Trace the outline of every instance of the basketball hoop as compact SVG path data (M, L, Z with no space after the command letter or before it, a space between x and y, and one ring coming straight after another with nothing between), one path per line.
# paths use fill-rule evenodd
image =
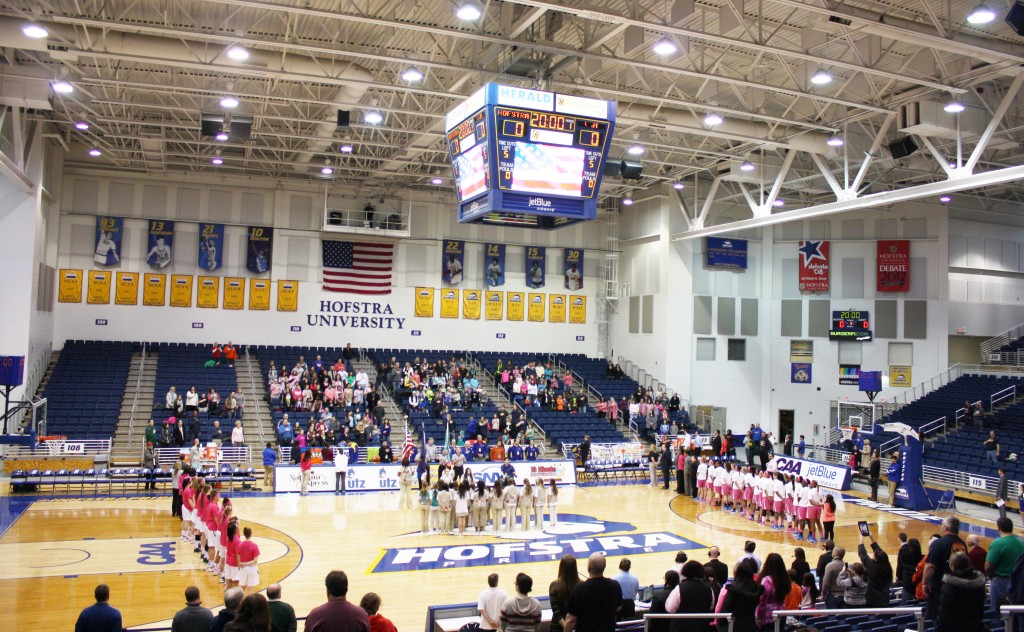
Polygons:
M840 429L842 435L843 442L851 440L854 432L856 428L852 426L841 426Z

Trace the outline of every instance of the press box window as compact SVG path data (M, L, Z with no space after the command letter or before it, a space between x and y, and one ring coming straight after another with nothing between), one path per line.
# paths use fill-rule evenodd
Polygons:
M746 339L728 339L727 352L727 359L730 361L745 361L746 349Z

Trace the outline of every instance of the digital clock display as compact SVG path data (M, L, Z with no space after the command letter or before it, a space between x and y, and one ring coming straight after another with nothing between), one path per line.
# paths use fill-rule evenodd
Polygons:
M833 340L846 340L867 341L872 339L872 333L869 312L853 310L832 311L832 325L828 337Z

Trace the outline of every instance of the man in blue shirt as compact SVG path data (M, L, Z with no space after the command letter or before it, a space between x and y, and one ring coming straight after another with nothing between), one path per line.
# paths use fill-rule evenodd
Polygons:
M475 442L472 449L472 459L476 462L481 462L487 460L489 453L489 447L486 441L482 435L477 434Z
M797 448L797 454L798 458L805 458L806 449L805 436L800 434L800 439Z
M514 444L509 450L509 459L512 461L522 461L524 458L524 451L522 447L519 443L519 439L516 439Z
M120 611L109 605L109 587L105 584L98 584L94 592L96 603L84 609L80 614L75 625L75 632L122 632L122 619Z
M506 458L505 461L500 470L502 474L505 479L510 480L514 483L515 477L515 469L508 458Z
M278 455L276 450L274 450L271 443L267 441L263 454L264 480L264 484L268 489L273 489L274 481L274 468Z
M532 444L534 443L529 443L524 450L525 454L525 459L528 461L537 461L539 454L539 449Z
M890 463L887 468L887 476L889 496L889 504L895 507L895 495L896 489L901 481L900 477L901 469L899 462L899 456L897 452L893 452Z
M763 431L757 422L751 430L751 438L754 442L755 446L759 444L763 436Z
M631 566L631 562L627 557L620 561L619 565L620 573L611 578L618 583L621 589L622 601L621 607L617 615L618 620L631 619L635 613L635 601L639 588L639 581L637 577L630 573Z
M286 415L285 415L279 425L277 431L279 444L285 446L289 446L292 444L294 437L291 425Z

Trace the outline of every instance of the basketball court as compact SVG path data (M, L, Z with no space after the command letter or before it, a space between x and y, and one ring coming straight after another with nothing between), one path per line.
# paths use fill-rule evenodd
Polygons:
M795 541L789 534L763 530L747 520L706 507L668 491L636 484L563 488L559 496L559 524L542 530L459 535L419 535L419 510L398 510L398 494L310 495L234 494L232 499L243 526L251 526L262 553L260 560L261 589L271 582L282 582L284 596L300 617L325 600L323 578L332 568L347 571L350 582L349 599L356 602L367 591L377 592L384 599L381 611L402 630L422 629L429 605L475 602L491 571L501 574L500 586L511 592L515 573L526 572L534 578L535 596L542 597L556 573L558 558L570 552L582 561L595 550L610 555L609 574L614 574L619 557L628 556L642 585L660 582L678 550L688 551L692 559L705 561L708 546L720 546L724 563L734 564L747 538L758 541L757 553L781 552L789 564L795 546L803 543L812 568L821 550L817 546ZM169 516L169 497L53 498L38 499L2 496L0 554L6 562L0 569L0 585L10 597L10 629L71 629L80 609L92 603L92 590L98 582L111 585L111 603L122 611L125 626L169 627L169 619L183 604L183 591L190 583L200 586L206 607L219 607L222 585L202 569L190 546L180 541L178 521ZM905 515L855 504L860 501L848 495L840 506L836 528L837 542L853 550L858 542L856 521L867 520L882 547L893 556L900 530L923 541L938 530L938 519L921 514ZM995 536L992 527L972 530L986 537Z

